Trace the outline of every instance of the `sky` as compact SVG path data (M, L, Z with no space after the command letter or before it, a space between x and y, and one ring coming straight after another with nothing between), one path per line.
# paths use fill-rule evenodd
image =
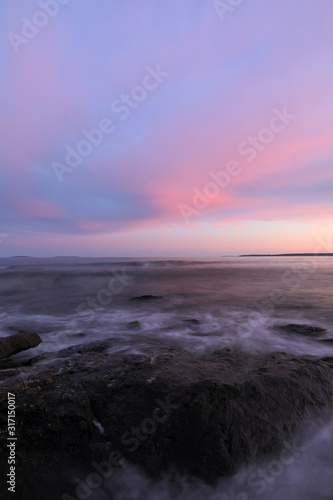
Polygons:
M333 2L328 0L82 0L3 0L0 7L0 256L24 255L37 256L73 255L84 256L217 256L250 253L318 252L321 241L331 242L333 233L333 36L332 32ZM320 249L333 252L329 242Z

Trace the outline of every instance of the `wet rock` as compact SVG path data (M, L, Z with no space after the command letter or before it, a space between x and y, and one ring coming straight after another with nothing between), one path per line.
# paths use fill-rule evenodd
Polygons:
M182 324L183 323L190 326L199 326L201 324L199 320L195 319L185 319L187 320L182 320Z
M243 465L258 461L282 449L284 441L290 438L303 418L312 410L331 406L333 402L333 358L318 359L311 356L298 356L282 353L250 354L232 349L217 350L206 354L192 353L158 340L146 339L145 354L125 354L111 351L120 344L118 338L68 348L56 353L44 353L38 359L48 363L19 368L20 378L9 373L0 386L0 405L5 408L8 391L16 395L17 425L20 435L17 472L17 497L26 500L41 498L57 499L66 494L76 499L77 478L83 480L97 470L92 464L109 463L111 454L119 466L123 462L140 466L152 477L158 477L173 467L181 473L190 474L211 482L224 475L233 473ZM0 470L6 470L6 453L0 453ZM0 451L6 450L6 434L0 434ZM0 428L6 429L6 416L4 412L0 414Z
M24 329L16 325L11 325L7 326L7 330L16 333L26 333L28 329L29 330L33 330L34 333L40 334L51 333L53 330L44 325L38 325L33 323L30 325L26 324Z
M9 368L11 369L0 369L0 380L3 380L8 378L17 374L17 370L13 368Z
M164 298L161 296L147 295L143 295L141 296L133 297L129 300L134 301L143 301L141 302L148 301L160 300Z
M311 325L303 324L289 324L287 325L280 325L278 328L288 333L293 333L301 335L303 335L311 337L318 337L326 333L327 331L326 329L319 327Z
M126 328L133 329L139 329L141 328L141 324L140 322L136 320L136 321L129 322L126 326L128 327Z
M6 358L13 355L25 350L38 346L42 341L38 334L34 333L18 333L18 334L2 338L0 338L0 358Z

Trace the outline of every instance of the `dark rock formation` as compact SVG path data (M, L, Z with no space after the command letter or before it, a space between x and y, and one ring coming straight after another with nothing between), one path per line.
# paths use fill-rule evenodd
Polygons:
M58 353L41 355L28 365L0 371L3 380L0 386L0 404L5 408L8 392L15 394L17 410L18 461L17 470L17 497L26 500L41 498L76 498L77 478L84 481L88 475L102 470L100 464L104 461L104 470L117 464L130 463L140 465L151 477L156 477L173 466L182 473L189 473L210 482L223 475L232 473L244 464L255 462L278 451L310 410L333 406L333 358L318 359L310 356L297 357L280 353L254 355L228 349L201 355L145 338L145 355L110 353L119 340L111 340L71 347ZM0 470L6 470L6 433L0 435ZM0 415L0 429L7 429L6 415L4 411ZM25 375L18 378L14 374ZM63 493L72 497L62 497Z
M141 328L141 324L140 322L136 320L137 321L133 321L129 323L126 324L127 328L132 329L139 329Z
M0 338L0 358L6 358L10 356L18 353L25 350L38 346L43 340L35 333L19 333L14 335L2 338Z
M199 320L195 319L187 319L182 321L183 323L188 325L191 326L199 326L201 324Z
M134 301L147 301L160 300L164 298L161 296L148 295L145 295L141 296L133 297L129 300Z
M289 325L284 325L277 327L280 329L288 333L292 333L313 337L318 337L326 333L328 331L327 330L323 328L305 324L287 324Z

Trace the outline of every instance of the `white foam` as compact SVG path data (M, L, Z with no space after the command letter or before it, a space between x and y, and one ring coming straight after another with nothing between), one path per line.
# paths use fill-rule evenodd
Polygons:
M96 419L96 418L92 420L93 424L97 427L101 434L105 434L105 430L100 422Z

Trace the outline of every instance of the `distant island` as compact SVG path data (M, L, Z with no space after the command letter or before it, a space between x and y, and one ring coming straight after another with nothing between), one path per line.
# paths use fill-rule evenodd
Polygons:
M333 253L288 253L284 254L255 254L241 255L238 257L296 257L301 256L299 257L318 256L333 256Z

